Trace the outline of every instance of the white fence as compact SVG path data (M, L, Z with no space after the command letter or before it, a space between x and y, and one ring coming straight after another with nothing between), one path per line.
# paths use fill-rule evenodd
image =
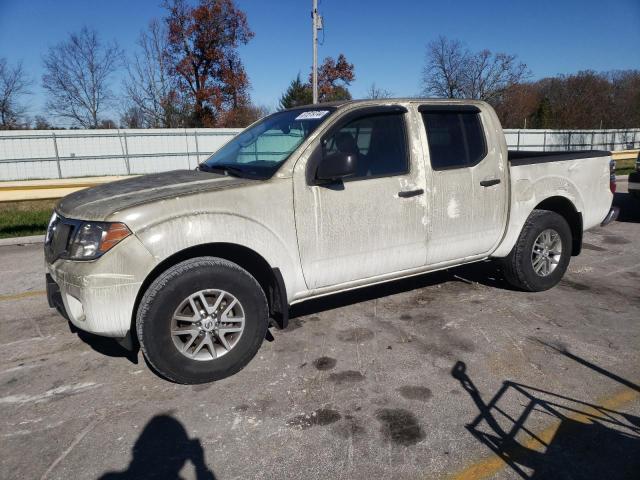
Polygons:
M240 131L239 129L129 129L115 130L0 131L0 180L18 180L113 175L143 174L185 168L191 169ZM640 148L640 129L622 130L568 130L504 130L509 149L549 151L592 149L621 150Z
M506 129L504 132L509 149L520 150L547 151L590 150L627 150L640 148L640 129L566 130Z
M119 130L0 131L0 180L15 180L80 177L92 176L141 174L180 169L192 169L240 131L240 129L128 129Z

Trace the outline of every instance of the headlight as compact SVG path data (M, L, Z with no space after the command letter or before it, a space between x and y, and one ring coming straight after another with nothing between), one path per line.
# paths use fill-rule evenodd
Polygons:
M91 260L97 258L109 250L122 240L132 234L125 224L116 222L115 223L97 222L83 222L78 228L68 248L68 258L74 260Z
M45 244L49 244L52 240L53 235L55 228L55 226L59 218L55 211L53 211L52 215L48 224L45 237Z

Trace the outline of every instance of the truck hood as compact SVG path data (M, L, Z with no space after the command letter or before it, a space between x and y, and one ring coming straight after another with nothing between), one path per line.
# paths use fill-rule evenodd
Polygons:
M168 198L201 192L235 187L256 181L251 179L232 177L214 173L191 170L176 170L162 173L141 176L108 183L76 192L64 197L58 204L56 208L57 212L67 218L86 220L103 221L116 212L136 206Z

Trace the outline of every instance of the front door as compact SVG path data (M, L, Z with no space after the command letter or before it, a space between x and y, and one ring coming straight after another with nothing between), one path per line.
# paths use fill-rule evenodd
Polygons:
M320 162L322 157L338 151L357 155L357 170L355 175L337 183L326 185L314 185L314 162L303 156L294 169L294 195L296 224L301 262L308 288L313 289L351 282L423 266L426 259L426 242L424 220L426 213L424 168L418 168L417 163L423 158L412 158L411 152L420 152L418 141L415 149L409 147L406 122L407 111L402 107L383 107L372 109L362 109L361 113L351 112L321 138L317 144L310 147Z

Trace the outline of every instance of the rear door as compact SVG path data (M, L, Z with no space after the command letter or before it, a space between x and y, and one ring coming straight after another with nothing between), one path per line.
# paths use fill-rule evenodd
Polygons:
M430 199L432 206L430 219L427 252L427 264L432 265L444 262L486 255L493 249L502 236L506 220L507 186L506 175L507 159L502 156L499 145L487 140L495 137L488 125L489 119L484 117L479 108L473 106L423 105L419 108L425 130L428 154L428 161L432 171Z

